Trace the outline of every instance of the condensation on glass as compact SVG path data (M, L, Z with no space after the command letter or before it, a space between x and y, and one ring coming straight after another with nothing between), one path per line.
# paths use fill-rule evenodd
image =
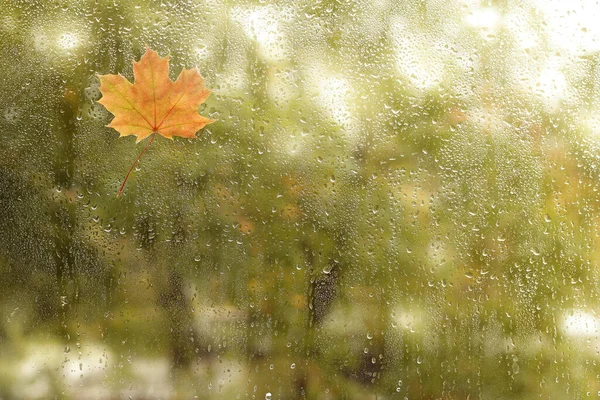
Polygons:
M599 276L600 242L600 5L590 1L530 0L220 1L12 0L0 6L0 399L338 399L570 399L600 396ZM106 127L112 117L100 104L98 74L121 74L132 81L132 65L148 46L170 59L172 80L185 68L197 68L214 92L198 112L216 121L191 140L157 138L131 174L122 198L115 197L129 166L145 145Z

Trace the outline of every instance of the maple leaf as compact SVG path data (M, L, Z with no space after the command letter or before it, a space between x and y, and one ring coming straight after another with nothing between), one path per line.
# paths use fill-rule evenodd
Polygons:
M195 138L197 132L206 125L215 121L198 114L198 106L206 100L211 92L204 85L204 80L196 69L183 69L174 83L169 77L169 57L162 58L147 46L146 51L139 61L133 63L134 84L121 75L99 75L102 98L97 101L115 116L108 126L120 132L120 136L135 135L137 139L136 143L150 136L149 142L134 162L126 176L117 196L120 197L130 173L152 142L157 134L170 139L176 136L187 138Z

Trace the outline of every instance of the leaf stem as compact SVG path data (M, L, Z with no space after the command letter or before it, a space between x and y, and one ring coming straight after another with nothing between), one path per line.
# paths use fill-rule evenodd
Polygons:
M121 186L117 195L118 199L121 195L123 191L130 174L135 166L139 161L142 156L146 151L153 141L155 137L157 132L153 132L153 133L149 142L144 148L133 163L128 172Z

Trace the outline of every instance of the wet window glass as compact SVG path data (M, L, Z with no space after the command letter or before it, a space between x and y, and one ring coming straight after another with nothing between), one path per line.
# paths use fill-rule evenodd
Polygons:
M530 0L353 0L346 1L98 0L4 0L0 10L0 399L496 399L581 398L600 397L600 6L594 1Z

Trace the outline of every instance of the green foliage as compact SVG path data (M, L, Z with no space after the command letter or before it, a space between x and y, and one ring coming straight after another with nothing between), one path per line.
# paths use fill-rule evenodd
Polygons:
M0 388L0 398L108 398L242 398L272 394L272 398L477 398L577 398L598 393L597 326L581 327L583 321L594 321L598 300L598 148L585 121L595 112L597 55L565 60L564 76L572 96L556 100L517 68L543 65L557 53L548 42L523 52L516 27L469 27L464 9L430 2L260 2L146 1L79 0L75 2L17 1L3 3L0 33L0 152ZM96 74L119 73L132 80L131 62L138 59L147 45L170 57L172 75L184 67L197 66L214 92L199 112L219 122L207 126L196 140L156 141L120 199L114 198L124 173L144 145L104 127L111 118L99 104ZM506 19L518 13L543 38L545 16L515 2L501 2L493 10Z

